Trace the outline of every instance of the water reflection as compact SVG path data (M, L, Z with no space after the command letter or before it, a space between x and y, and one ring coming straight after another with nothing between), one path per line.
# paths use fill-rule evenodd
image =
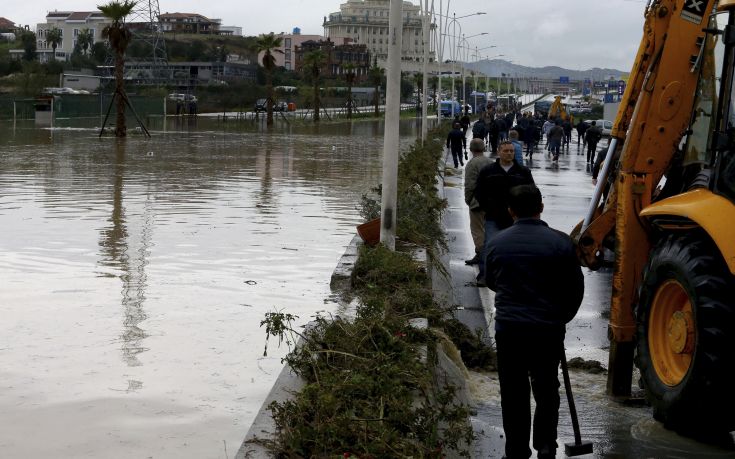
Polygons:
M125 210L123 203L126 164L126 141L115 141L114 150L114 167L112 175L112 210L109 222L111 226L107 229L103 229L100 240L102 265L116 268L120 271L119 278L122 282L121 301L123 320L123 328L120 336L122 357L128 366L138 366L142 364L137 356L148 349L143 346L143 342L148 335L139 325L148 318L144 308L147 277L145 269L152 239L152 216L150 199L145 200L141 227L136 235L139 239L138 247L131 250L130 243L130 235L127 228ZM140 381L131 381L128 390L137 390L143 385Z

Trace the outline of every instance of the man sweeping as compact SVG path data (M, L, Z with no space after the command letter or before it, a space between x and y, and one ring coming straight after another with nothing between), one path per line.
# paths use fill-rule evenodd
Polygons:
M558 415L560 403L558 373L565 333L565 326L575 315L580 307L584 290L584 280L572 241L568 235L551 228L540 218L543 208L541 193L535 185L522 185L511 188L507 200L510 214L514 221L512 226L494 235L486 244L486 282L488 287L496 292L495 299L496 317L495 322L497 353L503 423L506 438L505 459L528 459L532 454L529 444L531 426L530 395L531 389L537 406L533 420L533 446L539 459L552 459L556 456Z

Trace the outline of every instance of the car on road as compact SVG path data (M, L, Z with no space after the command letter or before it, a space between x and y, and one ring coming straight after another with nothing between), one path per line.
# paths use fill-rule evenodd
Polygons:
M267 111L267 99L263 98L259 99L257 99L255 105L254 110L256 113L259 112L263 112Z
M255 112L267 112L267 99L261 98L256 101L254 109ZM283 112L288 110L288 104L283 101L278 101L273 103L273 110L279 112L277 111Z

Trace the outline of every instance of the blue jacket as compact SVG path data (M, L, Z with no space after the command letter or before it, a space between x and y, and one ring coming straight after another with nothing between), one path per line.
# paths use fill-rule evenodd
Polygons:
M518 141L512 140L513 145L515 150L514 159L518 164L522 165L523 163L522 144Z
M568 235L548 227L542 220L531 218L517 219L511 227L500 232L490 239L486 261L486 282L489 288L495 291L496 330L522 325L536 327L562 327L574 317L580 307L584 291L584 281L573 243Z

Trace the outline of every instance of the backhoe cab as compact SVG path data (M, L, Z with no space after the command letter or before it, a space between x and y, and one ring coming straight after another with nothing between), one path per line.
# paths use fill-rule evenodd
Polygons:
M646 395L654 410L654 416L668 427L689 435L715 435L735 429L735 82L735 0L653 0L645 10L644 34L615 123L608 153L586 218L572 231L582 264L596 270L601 264L605 246L615 253L609 332L611 343L609 358L608 393L618 397L630 396L634 361L639 368Z

